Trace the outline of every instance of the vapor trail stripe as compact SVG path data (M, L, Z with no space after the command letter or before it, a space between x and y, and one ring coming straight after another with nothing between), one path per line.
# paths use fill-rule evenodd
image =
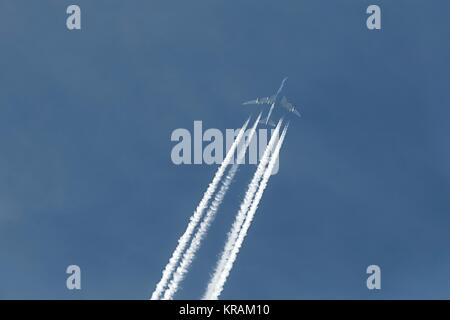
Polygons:
M224 286L242 245L255 214L265 189L266 188L272 172L276 163L281 148L288 128L288 123L284 128L280 138L273 152L268 166L265 172L256 194L241 230L238 238L223 271L220 276L217 285L216 290L212 294L210 298L214 300L218 299L222 291Z
M175 268L179 261L183 252L203 214L210 200L217 188L227 167L233 158L236 149L241 140L248 125L250 118L250 116L242 127L222 163L216 172L212 181L209 185L194 213L191 217L187 228L178 241L178 244L165 268L162 273L162 277L151 296L151 300L155 300L159 299L169 280L173 273Z
M174 274L172 279L163 295L163 300L168 300L173 299L173 296L178 289L179 285L185 277L194 258L196 253L200 247L202 241L206 235L228 190L233 180L238 168L246 153L246 151L252 140L261 116L260 114L254 123L248 135L245 139L245 142L238 152L237 161L233 164L225 178L222 182L222 186L216 194L205 216L193 238L190 245L183 255L183 257Z
M283 120L280 120L275 129L260 161L253 177L248 186L244 199L241 203L240 208L238 212L228 235L225 245L218 262L213 275L208 285L205 293L203 299L210 299L212 292L216 291L215 287L216 287L219 277L224 267L240 231L246 215L249 209L265 169L269 161L271 152L277 140L279 131Z

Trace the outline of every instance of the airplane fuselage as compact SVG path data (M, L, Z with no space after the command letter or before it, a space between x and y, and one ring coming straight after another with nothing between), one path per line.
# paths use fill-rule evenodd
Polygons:
M272 113L274 108L278 105L279 105L281 98L282 95L281 94L286 81L287 81L287 78L284 78L278 90L274 96L274 101L271 105L269 111L267 115L265 124L267 125L269 123L270 117Z

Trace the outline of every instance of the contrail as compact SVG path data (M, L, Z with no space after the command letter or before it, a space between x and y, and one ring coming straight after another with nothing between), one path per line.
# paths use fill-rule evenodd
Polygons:
M250 210L249 210L244 223L228 260L219 278L216 289L209 297L209 299L214 300L218 299L223 289L223 287L231 270L250 226L255 214L263 194L275 165L287 131L289 123L284 128L280 138L273 152L268 165L251 206Z
M233 248L238 235L256 192L260 181L263 175L269 161L271 152L278 138L278 134L282 123L282 118L278 123L265 150L263 155L252 179L248 187L247 191L228 235L226 243L216 267L213 275L209 283L203 299L210 299L212 293L216 291L217 284L220 276Z
M167 289L164 293L163 298L165 300L171 300L178 289L179 285L185 277L198 249L199 249L202 241L206 235L229 188L234 178L240 163L245 158L246 151L252 140L261 116L261 112L252 126L243 146L238 148L238 154L236 162L232 166L222 183L221 187L215 196L205 216L193 238L190 245L183 255L183 257L174 274L172 279L169 284Z
M189 241L207 206L210 200L217 188L227 167L233 158L236 149L241 140L248 125L250 118L250 116L240 130L236 138L222 163L216 172L212 181L209 185L195 211L191 217L187 228L182 236L178 239L178 244L165 268L162 273L162 277L151 296L151 300L156 300L160 298L162 292L165 288L177 265L181 257L181 255Z

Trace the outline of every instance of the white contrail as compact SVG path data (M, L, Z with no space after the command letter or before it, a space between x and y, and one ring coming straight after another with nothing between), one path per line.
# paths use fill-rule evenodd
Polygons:
M204 194L202 199L191 217L187 228L178 241L178 244L165 268L162 273L162 277L151 296L151 300L156 300L160 298L161 294L165 288L177 265L185 248L188 243L208 204L211 198L215 192L220 182L227 167L233 158L236 149L244 135L244 133L248 125L250 118L250 116L242 127L220 166L216 172L212 181L209 185L208 188Z
M288 127L288 123L284 128L280 138L273 152L268 165L251 206L250 210L248 212L244 223L228 260L219 278L216 289L209 298L212 300L216 300L220 295L223 289L223 287L232 268L250 226L255 214L263 194L275 165L286 134Z
M203 299L210 299L211 294L216 291L218 280L228 259L239 233L247 213L251 205L253 199L270 158L271 152L278 138L278 134L283 120L280 120L277 125L266 148L258 166L252 179L248 186L245 196L228 235L226 243L218 262L213 275L209 283Z
M246 151L252 140L262 114L260 114L255 121L246 138L243 146L238 148L238 154L237 159L228 172L225 178L222 182L222 186L216 194L205 216L193 238L190 245L183 255L183 257L174 274L172 279L163 295L163 300L171 300L178 289L179 285L183 280L187 273L196 253L200 247L202 241L206 235L211 224L213 222L219 208L233 180L239 166L239 165L245 157Z

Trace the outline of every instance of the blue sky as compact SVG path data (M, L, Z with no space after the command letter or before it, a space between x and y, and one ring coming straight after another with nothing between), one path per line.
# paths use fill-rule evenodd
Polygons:
M285 91L304 116L291 124L281 155L279 173L272 178L221 298L225 299L336 299L450 298L450 198L449 93L450 23L447 16L450 6L447 1L332 1L244 0L238 4L227 1L76 1L82 11L82 31L68 31L65 26L67 1L47 1L2 0L0 8L0 298L71 299L145 299L151 294L179 237L213 175L217 166L195 165L175 166L170 160L172 130L179 128L192 128L194 120L202 120L205 128L238 128L250 113L239 105L246 100L273 93L284 76L290 76ZM254 166L243 166L177 298L199 298L204 289ZM82 267L82 291L67 291L65 268L72 263ZM382 11L382 31L370 31L365 27L367 5L379 4ZM382 289L378 292L366 290L366 269L369 264L378 264L382 271Z

